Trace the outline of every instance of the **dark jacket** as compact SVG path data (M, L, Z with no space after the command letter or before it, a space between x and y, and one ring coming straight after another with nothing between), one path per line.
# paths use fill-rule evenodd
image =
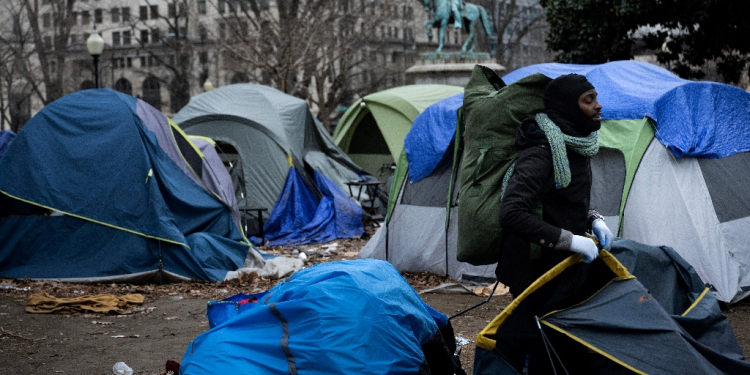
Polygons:
M571 232L575 235L583 235L588 229L591 181L590 157L582 156L568 148L567 153L571 174L571 182L566 188L556 189L554 185L554 172L551 149L544 133L532 118L523 122L516 132L515 145L520 150L514 171L508 183L500 208L500 225L503 229L505 236L500 248L501 253L496 272L497 280L509 287L514 295L523 291L541 275L572 254L570 251L554 249L561 237L561 228ZM532 211L535 204L541 202L541 221ZM531 244L537 245L533 250Z

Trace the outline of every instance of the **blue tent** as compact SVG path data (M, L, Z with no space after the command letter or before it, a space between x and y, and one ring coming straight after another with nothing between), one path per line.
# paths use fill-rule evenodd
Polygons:
M340 238L348 238L359 237L364 233L361 208L349 196L344 194L334 183L318 171L314 172L315 184L321 194L320 198L311 190L294 167L290 167L284 187L264 227L266 240L270 246L288 246L328 242ZM253 242L258 241L257 237L252 237Z
M3 130L1 131L0 132L0 156L1 158L4 154L7 148L11 142L15 137L15 133L13 131L9 130Z
M509 84L535 73L540 73L551 78L570 73L584 74L595 87L599 95L598 99L603 106L602 119L628 120L648 117L656 122L656 138L671 150L676 157L688 156L708 158L723 157L750 150L750 133L744 131L745 125L750 122L750 95L738 88L715 82L696 82L683 79L656 65L631 60L627 61L616 61L598 65L583 65L552 63L531 65L511 72L502 78L505 83Z
M71 281L157 281L190 279L221 281L228 271L241 267L250 246L233 220L231 207L198 183L199 177L189 175L184 171L199 170L198 166L185 166L201 159L187 153L198 148L176 148L170 153L161 145L156 132L162 132L171 143L187 145L192 143L176 129L170 129L165 116L141 100L107 89L81 91L65 96L46 106L21 130L0 161L0 196L2 203L0 227L0 274L6 277L52 279Z
M411 128L404 141L404 148L409 164L409 173L410 181L416 182L430 175L443 157L446 151L453 141L456 129L457 113L463 102L464 94L461 93L442 100L430 106L417 116Z
M317 374L417 374L427 364L432 374L453 373L450 359L438 370L432 356L426 357L425 353L434 353L432 342L449 348L454 344L443 341L442 327L450 327L447 317L422 302L419 296L390 263L376 260L358 260L322 263L300 271L267 292L257 295L257 303L241 305L250 307L231 316L212 313L219 305L209 303L207 310L213 328L199 335L187 347L181 363L181 374L280 374L284 373Z

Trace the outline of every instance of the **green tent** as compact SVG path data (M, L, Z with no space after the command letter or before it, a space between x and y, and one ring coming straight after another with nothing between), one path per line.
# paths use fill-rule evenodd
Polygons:
M366 171L382 180L390 174L388 168L397 161L403 148L403 142L415 118L430 105L446 98L463 92L463 87L446 85L407 85L370 94L357 101L344 113L333 134L334 142L358 165Z

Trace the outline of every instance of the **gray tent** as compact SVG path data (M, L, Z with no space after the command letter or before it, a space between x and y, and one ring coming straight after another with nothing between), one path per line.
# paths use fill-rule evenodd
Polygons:
M230 169L239 206L272 209L281 191L290 167L294 166L304 178L310 179L305 167L317 170L335 183L345 192L350 192L344 182L361 179L361 169L336 146L321 124L311 113L306 101L266 86L254 84L235 84L218 88L191 98L190 102L174 116L173 120L188 134L208 137L215 141L225 163ZM310 187L315 185L308 179ZM362 193L362 199L368 198Z

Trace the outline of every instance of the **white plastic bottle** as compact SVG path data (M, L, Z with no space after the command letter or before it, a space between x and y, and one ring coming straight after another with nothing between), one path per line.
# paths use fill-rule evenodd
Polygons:
M113 367L113 373L116 375L132 375L133 373L133 369L131 368L123 362L117 362Z

